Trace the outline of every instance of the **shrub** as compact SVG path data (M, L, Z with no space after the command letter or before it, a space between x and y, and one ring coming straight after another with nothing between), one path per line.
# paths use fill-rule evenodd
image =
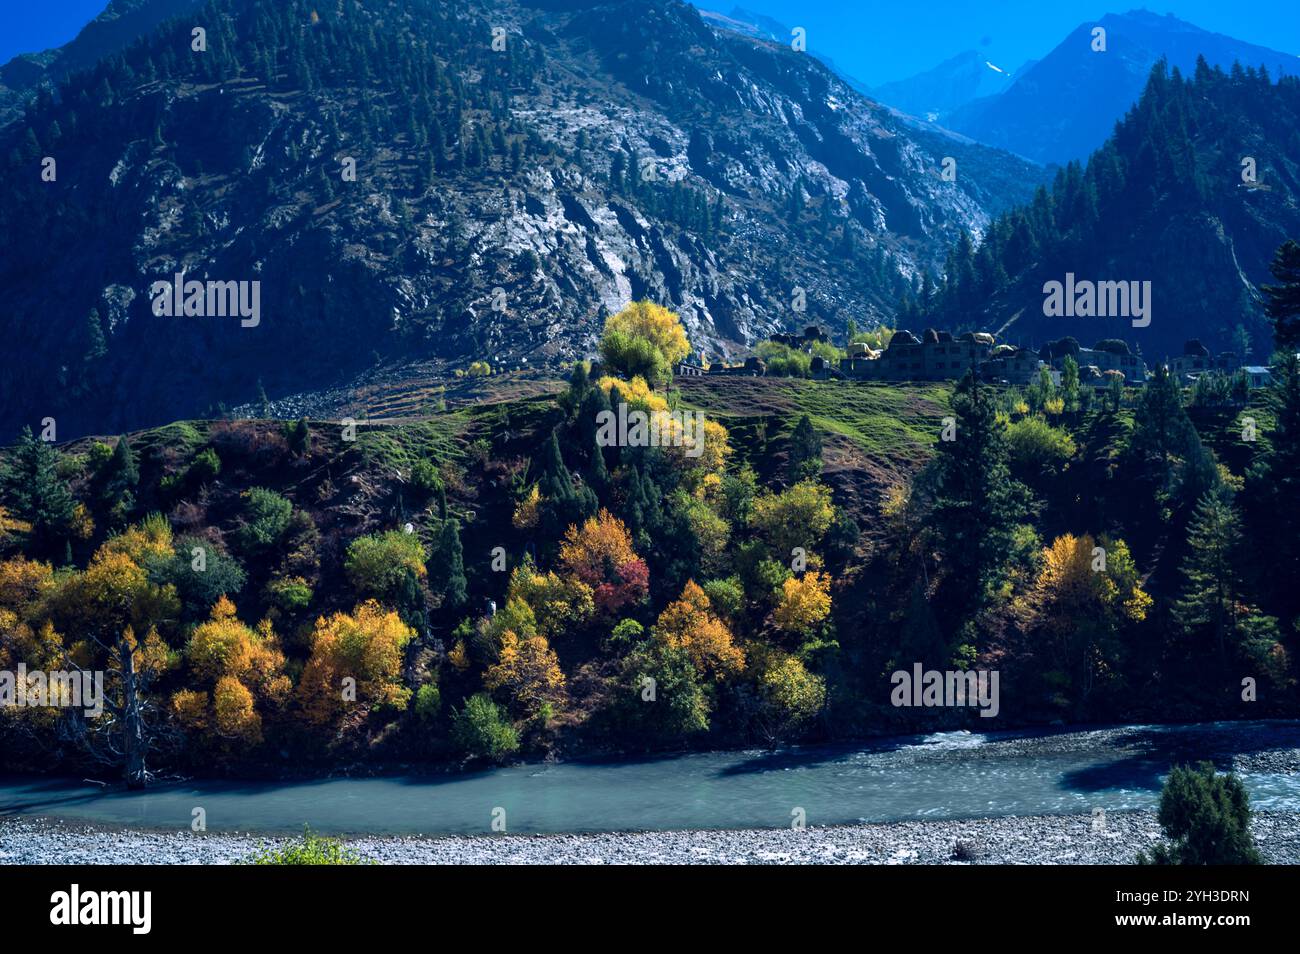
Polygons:
M444 482L436 464L426 458L420 458L413 463L410 480L412 488L426 497L431 497L440 493L445 493Z
M454 716L451 734L453 742L469 758L502 761L519 749L519 738L514 728L502 715L499 709L486 694L479 693L467 700L464 707Z
M760 344L756 352L764 362L768 374L774 376L783 376L805 378L810 376L812 355L777 342L768 341Z
M201 485L210 481L220 474L221 467L220 458L215 450L209 447L197 454L187 470L187 478L191 483Z
M1175 766L1166 781L1161 796L1158 818L1168 842L1154 846L1150 856L1140 853L1137 863L1164 865L1222 865L1263 863L1249 830L1250 812L1247 794L1240 780L1232 773L1218 774L1211 762L1203 762L1196 766Z
M257 865L356 865L372 863L338 839L321 837L312 833L309 828L305 828L303 836L280 846L260 846L242 863Z
M614 627L606 642L608 648L616 651L625 650L640 644L645 638L645 627L637 621L632 619L625 619L618 622Z
M246 580L246 574L238 562L207 540L198 537L186 536L175 540L173 550L169 555L152 557L146 563L150 581L160 586L170 583L175 587L186 619L203 619L221 596L235 597L242 589Z
M268 583L265 589L266 601L271 605L287 613L294 613L306 609L310 604L313 597L313 589L302 577L293 576L274 579Z
M288 500L271 490L261 487L254 487L242 494L245 501L243 522L236 534L240 546L246 553L256 553L270 549L279 544L289 525L293 510L292 505Z
M345 571L350 582L360 596L392 600L409 569L422 579L426 574L424 550L418 536L400 531L389 531L357 538L349 545L345 561Z
M441 709L441 696L439 688L436 683L431 682L420 686L415 695L410 707L417 717L426 720L433 720Z

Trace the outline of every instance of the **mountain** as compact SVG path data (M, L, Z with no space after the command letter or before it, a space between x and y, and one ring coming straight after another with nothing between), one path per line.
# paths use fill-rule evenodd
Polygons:
M484 358L496 368L557 367L592 352L606 315L635 298L649 297L679 311L698 351L730 357L770 332L819 321L833 329L892 319L900 293L923 269L934 272L959 234L982 235L996 212L1030 197L1038 174L1030 164L982 147L915 135L889 111L862 97L809 55L707 26L693 7L669 0L385 1L365 4L216 0L38 97L0 137L7 188L0 197L0 331L16 359L0 367L0 432L55 416L62 435L143 425L326 388L348 388L364 374L448 373ZM252 317L165 317L156 284L183 280L213 283L213 310L226 291L243 290ZM956 182L943 181L939 167L949 154L960 162ZM206 28L206 51L193 50L193 27ZM56 181L42 181L46 157L55 160Z
M1207 31L1171 16L1140 10L1107 15L1095 23L1081 24L1057 47L1028 69L1020 71L1011 87L999 95L977 99L954 111L945 124L980 141L1045 164L1085 158L1107 138L1114 126L1140 95L1152 66L1162 58L1185 74L1194 68L1198 55L1227 70L1236 61L1244 66L1265 67L1273 75L1300 75L1300 58ZM1105 29L1105 52L1092 50L1094 27Z
M1059 171L1052 189L1040 190L1033 203L999 218L980 247L961 241L945 266L946 281L933 299L902 320L908 325L1003 330L1013 341L1040 344L1069 335L1086 345L1108 337L1136 343L1150 362L1181 353L1185 340L1196 338L1215 352L1246 346L1259 364L1272 353L1271 329L1261 309L1260 283L1270 283L1269 266L1279 244L1300 235L1300 79L1288 76L1274 82L1264 73L1238 67L1228 72L1201 63L1187 77L1159 63L1138 102L1085 167L1074 161ZM1142 316L1064 317L1050 315L1047 282L1067 283L1072 273L1080 290L1083 282L1147 282L1149 311Z
M956 109L978 98L999 95L1010 88L1017 74L993 64L976 50L959 54L931 69L911 77L875 87L870 92L872 98L910 114L934 122L941 121Z
M57 49L18 56L0 67L0 126L21 115L23 106L40 86L55 83L80 70L88 69L105 57L119 52L166 20L199 9L203 0L110 0L104 11L82 29L72 41Z
M719 11L698 7L701 17L711 26L740 34L749 38L788 46L792 42L793 34L791 27L769 16L759 14L737 6L725 14ZM819 60L853 88L863 93L869 93L869 87L837 66L832 59L810 48L808 52Z

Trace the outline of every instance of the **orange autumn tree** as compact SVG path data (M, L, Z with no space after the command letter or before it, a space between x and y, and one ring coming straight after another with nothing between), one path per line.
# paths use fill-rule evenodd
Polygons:
M179 690L172 698L172 711L181 723L194 731L212 726L221 738L253 745L262 740L262 717L256 707L257 700L278 711L290 695L291 682L283 672L285 659L269 621L263 621L255 631L236 618L234 604L223 595L212 608L210 619L196 628L189 641L186 654L193 675L204 685L212 686L211 692L201 689Z
M571 525L566 532L560 551L560 565L565 574L591 588L595 605L603 615L610 616L623 607L641 602L648 592L649 574L646 564L634 551L629 531L621 521L602 508L596 517L588 518L581 526Z
M397 613L370 599L360 604L350 613L339 612L317 620L311 639L311 652L298 687L298 697L308 721L319 725L334 721L352 704L349 689L355 687L355 702L368 708L390 705L399 707L406 706L411 692L400 682L404 646L415 636L414 630L402 621Z
M688 580L679 599L664 608L652 630L653 638L670 648L685 650L695 668L702 673L712 673L717 680L743 671L745 667L745 653L734 643L732 633L713 611L708 596L693 580Z

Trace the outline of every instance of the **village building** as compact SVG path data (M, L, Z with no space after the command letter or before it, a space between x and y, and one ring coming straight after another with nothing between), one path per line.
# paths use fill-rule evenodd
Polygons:
M1224 352L1215 357L1199 340L1194 339L1185 342L1182 354L1169 359L1168 364L1169 371L1180 383L1191 384L1201 375L1208 372L1215 372L1230 375L1236 372L1240 366L1240 358L1233 352Z
M992 351L988 359L980 367L981 378L991 383L1002 383L1018 386L1026 386L1038 378L1041 369L1047 366L1038 354L1028 349L1009 345L998 345Z

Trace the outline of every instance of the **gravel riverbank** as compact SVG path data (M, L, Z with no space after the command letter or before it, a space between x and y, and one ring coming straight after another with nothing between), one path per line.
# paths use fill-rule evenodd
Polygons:
M348 841L363 857L387 864L875 864L1126 864L1160 836L1154 813L1137 811L1108 814L1100 831L1089 816L1010 817L956 821L921 821L785 830L650 832L533 836L415 837L359 837ZM10 816L0 819L0 864L228 864L242 859L260 844L273 844L283 840L239 834L201 834L112 829L37 818ZM1251 827L1264 858L1271 863L1300 864L1300 812L1257 812Z

